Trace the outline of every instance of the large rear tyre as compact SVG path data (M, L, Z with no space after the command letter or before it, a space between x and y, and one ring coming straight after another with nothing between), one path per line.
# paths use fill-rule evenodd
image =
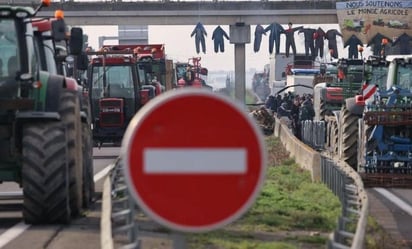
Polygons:
M328 116L326 120L327 124L327 134L326 143L329 151L333 156L337 156L338 154L338 147L339 133L337 121L335 117L333 116Z
M340 158L343 160L353 168L357 171L358 141L358 121L359 117L351 113L346 107L342 107L341 113L340 124L341 129L340 132Z
M87 98L83 100L82 110L86 115L86 119L82 123L82 139L83 169L83 208L89 209L94 199L95 187L94 181L93 158L93 142L91 126L91 110L90 103Z
M22 165L23 207L23 218L26 223L31 224L60 223L66 224L70 222L71 216L69 201L69 184L67 152L67 143L65 130L60 122L44 122L27 125L23 127L23 139L22 143L23 147L22 152L23 156Z
M70 187L70 206L73 217L81 213L83 197L82 198L83 188L83 172L82 145L80 108L79 99L75 92L63 91L60 97L60 107L59 112L63 121L66 125L68 141L68 155Z

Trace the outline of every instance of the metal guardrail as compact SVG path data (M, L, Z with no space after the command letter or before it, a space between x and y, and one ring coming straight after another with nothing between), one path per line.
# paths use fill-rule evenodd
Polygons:
M338 220L336 229L330 234L329 239L326 245L328 249L359 249L364 248L364 243L367 223L368 209L368 199L360 175L348 165L343 162L338 161L322 156L321 161L321 180L339 199L342 205L342 213ZM113 168L105 180L103 191L103 198L101 224L101 249L114 249L114 236L121 234L126 235L126 242L123 241L121 249L141 248L138 237L139 230L135 218L137 207L128 190L123 174L123 166L122 161L118 159ZM325 124L321 122L316 122L304 121L302 132L302 137L310 145L314 148L319 148L322 144L322 137L324 140ZM184 240L178 238L174 245L177 245ZM320 128L318 132L313 131Z
M364 239L366 231L368 211L368 198L360 175L350 166L343 162L322 156L321 161L321 180L339 199L342 205L342 215L339 217L337 227L331 235L327 244L327 248L332 249L341 249L345 248L358 249L364 248ZM324 149L325 141L325 122L321 121L304 121L302 124L302 141L316 150Z
M359 175L349 166L340 165L332 160L322 156L321 165L321 174L322 182L326 184L331 191L338 197L342 205L342 213L338 220L338 225L334 232L330 235L327 248L332 249L351 248L356 249L360 249L364 247L364 238L366 229L368 212L368 202L367 195L363 187L363 184Z
M123 165L120 159L118 159L113 168L106 178L103 187L103 193L101 225L101 249L113 249L115 243L113 239L115 235L126 235L126 243L122 243L121 249L137 249L141 247L137 238L137 225L134 220L136 212L136 205L129 192L123 174Z
M325 144L326 124L324 121L313 121L307 120L301 122L301 136L302 140L304 143L309 145L316 150L320 150L320 149L324 148Z

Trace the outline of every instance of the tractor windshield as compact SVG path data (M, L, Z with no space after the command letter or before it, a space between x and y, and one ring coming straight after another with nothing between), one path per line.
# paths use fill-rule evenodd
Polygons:
M387 66L375 66L377 67L372 67L371 80L369 81L376 85L378 85L378 87L384 89L386 82L387 78L388 68Z
M94 66L92 72L92 94L93 98L114 97L133 98L135 93L132 74L132 65L110 65L105 67L101 66Z
M0 77L14 78L16 77L16 73L20 70L19 65L20 65L19 61L19 54L18 41L15 23L14 19L3 19L0 23L0 73Z
M412 90L412 64L408 63L410 64L399 64L398 69L397 80L396 84L400 87L404 89Z

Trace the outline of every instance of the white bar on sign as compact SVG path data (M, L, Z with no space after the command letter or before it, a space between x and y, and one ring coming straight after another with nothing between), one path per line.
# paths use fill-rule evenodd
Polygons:
M144 173L149 174L226 174L245 174L247 170L247 153L245 148L226 148L222 149L210 148L195 149L191 148L148 148L144 150Z

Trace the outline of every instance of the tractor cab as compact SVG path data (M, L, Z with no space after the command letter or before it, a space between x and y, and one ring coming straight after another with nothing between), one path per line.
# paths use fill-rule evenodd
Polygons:
M98 52L88 52L88 55L94 56L90 61L87 76L92 113L93 135L95 142L101 144L107 142L120 143L129 122L142 105L139 92L141 90L141 86L139 82L135 59L131 51L110 51L106 48Z

